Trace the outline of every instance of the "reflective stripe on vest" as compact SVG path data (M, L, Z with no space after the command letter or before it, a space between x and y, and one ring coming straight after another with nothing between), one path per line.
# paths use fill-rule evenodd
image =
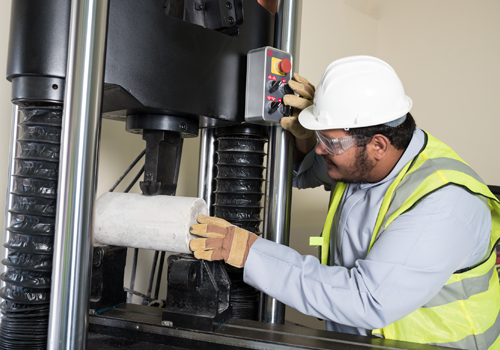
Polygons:
M474 269L459 275L471 274L473 277L468 278L464 276L462 281L447 284L443 287L445 291L443 296L442 289L431 301L407 316L381 329L372 331L372 335L380 335L388 339L393 339L451 347L459 349L484 349L493 348L494 343L500 341L500 312L499 308L500 302L500 289L498 277L495 268L490 268L486 274L480 275L481 271L493 266L497 257L493 253L486 263ZM473 282L468 282L469 278L476 281L488 279L488 288L483 291L473 289L466 291L467 286L471 287ZM459 289L464 286L464 290Z
M338 182L334 190L327 217L322 233L321 237L310 237L310 246L321 246L321 255L320 260L322 264L327 265L328 263L330 240L330 236L332 224L336 209L339 204L347 185L346 183Z
M373 334L379 334L386 338L470 349L500 348L500 287L495 267L495 254L491 254L487 261L462 273L453 274L438 294L421 308L382 329L373 330ZM410 210L428 195L448 185L457 185L474 194L483 196L488 199L492 215L491 248L500 236L500 206L496 198L473 170L454 152L447 146L426 133L426 143L418 155L403 168L389 188L382 202L377 219L368 252L381 234L398 216ZM322 238L325 239L325 229L331 229L333 218L346 187L344 183L343 188L337 186L334 191L334 197L339 197L338 201L332 200ZM322 263L326 263L324 256L329 254L322 251ZM323 240L322 247L329 247Z
M483 293L487 291L489 287L490 281L494 273L498 273L494 265L486 274L468 278L461 281L449 283L444 285L438 294L421 307L428 308L445 305L451 300L467 300L472 295ZM492 259L496 260L496 255L492 255Z

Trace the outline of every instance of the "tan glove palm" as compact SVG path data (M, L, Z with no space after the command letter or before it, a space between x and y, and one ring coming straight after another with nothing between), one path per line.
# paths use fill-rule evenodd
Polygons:
M233 225L223 219L202 215L197 218L199 224L195 224L190 227L190 232L195 235L206 238L193 239L190 243L190 249L194 252L194 256L198 259L202 259L211 261L218 260L224 260L226 263L239 268L244 266L251 246L259 236Z
M306 129L299 123L298 118L299 113L304 109L312 105L315 92L315 88L308 80L296 73L294 73L293 78L288 83L289 87L298 95L290 94L285 95L283 99L283 103L294 108L292 116L281 118L280 123L283 129L290 131L297 139L307 139L313 136L314 132L311 130Z

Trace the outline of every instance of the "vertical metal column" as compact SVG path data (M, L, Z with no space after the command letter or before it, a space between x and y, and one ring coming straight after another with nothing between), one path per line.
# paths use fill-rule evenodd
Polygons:
M55 241L53 261L52 290L50 310L48 349L85 349L86 345L90 288L92 239L91 234L91 219L96 185L97 159L103 79L108 5L108 0L72 0L71 5L71 14L63 116L57 210L55 228Z
M292 136L278 125L270 127L268 152L266 200L264 223L264 237L277 243L287 245L289 244L290 219L293 167L293 147ZM301 0L283 0L279 3L275 33L275 46L279 49L292 53L295 71L297 68L298 44L299 24ZM264 322L284 324L285 318L285 305L263 293L261 293L261 301L260 320Z
M280 0L276 22L275 35L275 44L276 48L289 52L292 56L293 60L293 68L296 72L299 65L300 37L301 20L302 0Z
M266 190L266 199L264 223L264 237L269 240L288 246L289 242L292 176L293 156L293 149L292 136L278 125L270 127L269 136L267 173L268 186ZM262 293L260 302L261 306L260 320L264 322L284 324L285 318L285 305L274 298Z
M198 197L203 198L206 202L208 206L210 215L213 215L213 211L212 207L213 203L212 192L213 194L214 167L215 145L215 128L205 128L201 130L199 164Z
M11 219L11 214L8 209L12 208L13 198L12 193L14 190L14 177L12 176L15 172L16 163L15 158L18 152L18 142L17 144L19 130L18 125L20 120L20 116L19 109L17 105L13 104L12 108L11 129L11 142L9 152L8 179L7 189L6 196L5 219L4 228L9 226ZM4 229L4 242L8 242L10 236L8 231ZM4 247L3 252L4 252L3 257L6 258L7 256L8 249ZM4 266L4 271L6 270L6 266ZM2 288L4 284L2 280Z

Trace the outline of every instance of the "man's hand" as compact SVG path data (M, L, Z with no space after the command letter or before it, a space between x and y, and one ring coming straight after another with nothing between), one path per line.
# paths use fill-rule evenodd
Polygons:
M198 259L202 259L211 261L218 260L223 260L228 264L240 268L244 266L251 246L259 236L233 225L226 221L219 218L201 215L196 219L200 224L195 224L190 227L190 232L194 235L205 237L194 239L190 242L190 249L194 252L194 256Z
M288 83L289 87L298 95L290 94L286 94L283 98L283 104L293 107L293 116L281 118L280 123L283 129L290 131L297 139L308 139L314 136L314 132L306 129L299 124L298 117L299 113L304 109L312 105L316 88L304 78L295 72L292 79Z

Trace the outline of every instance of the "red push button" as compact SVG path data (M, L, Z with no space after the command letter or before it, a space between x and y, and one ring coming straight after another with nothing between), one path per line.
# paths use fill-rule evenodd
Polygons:
M285 58L278 64L278 70L284 73L289 73L291 70L291 63L289 59Z

